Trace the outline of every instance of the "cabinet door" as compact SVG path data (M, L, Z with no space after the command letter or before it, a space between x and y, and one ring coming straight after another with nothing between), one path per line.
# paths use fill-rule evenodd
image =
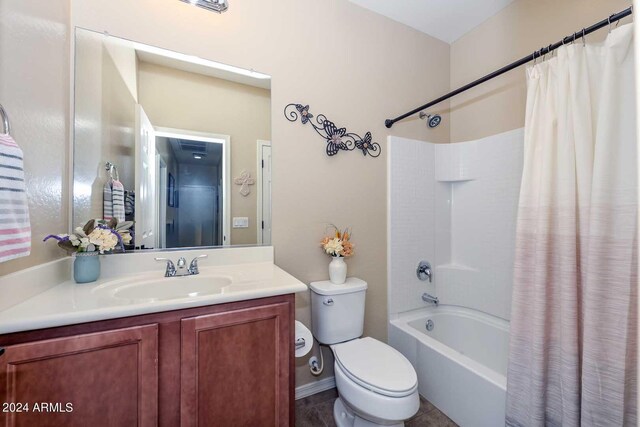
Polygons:
M181 377L181 426L248 426L253 427L290 426L290 364L292 341L290 337L292 325L289 303L275 304L183 319L182 324Z
M155 324L7 346L0 358L0 406L0 426L155 426L157 422L157 402L158 386L157 353L158 328Z

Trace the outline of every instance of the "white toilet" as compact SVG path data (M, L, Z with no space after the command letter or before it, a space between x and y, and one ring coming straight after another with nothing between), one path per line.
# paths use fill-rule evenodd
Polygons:
M363 332L365 298L367 283L354 277L347 279L345 284L335 285L328 281L310 283L311 293L312 331L315 338L322 344L330 345L336 361L334 365L336 384L339 396L334 405L334 418L339 427L403 426L405 420L414 415L419 409L419 396L417 388L417 376L412 365L401 353L384 343L369 337L360 338Z

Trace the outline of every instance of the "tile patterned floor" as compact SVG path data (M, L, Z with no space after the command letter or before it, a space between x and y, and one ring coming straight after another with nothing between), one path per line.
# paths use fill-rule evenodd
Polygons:
M335 388L296 401L296 427L336 427L333 417L333 404L338 395ZM416 415L405 422L405 427L457 427L456 424L429 402L421 398L421 405Z

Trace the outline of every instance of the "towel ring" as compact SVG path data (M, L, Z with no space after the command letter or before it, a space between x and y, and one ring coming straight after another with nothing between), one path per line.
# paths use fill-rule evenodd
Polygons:
M3 129L4 135L10 135L11 131L10 126L8 115L0 103L0 114L2 117Z
M114 179L119 181L119 175L118 170L116 165L108 161L106 162L105 163L105 168L108 173L111 180L115 180ZM114 175L114 171L115 173L115 178Z

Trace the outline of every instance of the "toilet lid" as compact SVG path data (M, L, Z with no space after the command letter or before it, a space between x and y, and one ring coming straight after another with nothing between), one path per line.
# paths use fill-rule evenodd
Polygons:
M362 386L377 393L392 396L406 395L412 393L417 388L417 375L411 363L398 351L384 343L369 337L365 337L333 346L334 355L341 368L350 379Z

